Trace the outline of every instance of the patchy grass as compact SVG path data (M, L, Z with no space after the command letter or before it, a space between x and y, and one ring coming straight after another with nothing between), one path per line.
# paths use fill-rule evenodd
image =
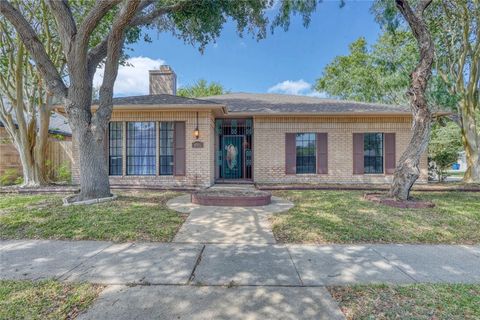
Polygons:
M343 287L329 287L328 289L341 308L347 319L463 319L480 319L480 285L450 284L416 284L407 286L395 285L359 285Z
M84 206L78 206L62 207L62 198L66 195L30 195L8 194L0 196L0 238L7 239L17 239L24 238L35 239L39 238L44 239L102 240L121 241L170 241L183 223L186 216L166 208L166 201L179 194L172 192L140 192L126 192L120 193L116 201Z
M278 241L282 242L305 243L435 243L462 244L480 244L480 193L458 192L420 192L414 193L414 197L424 200L430 200L436 204L436 208L420 209L398 209L364 200L362 191L277 191L274 195L289 199L295 203L295 207L288 212L275 215L272 219L273 231Z
M51 280L35 282L34 281L0 280L0 319L74 319L81 312L85 310L91 305L98 295L102 288L101 286L84 283L76 284L66 284Z

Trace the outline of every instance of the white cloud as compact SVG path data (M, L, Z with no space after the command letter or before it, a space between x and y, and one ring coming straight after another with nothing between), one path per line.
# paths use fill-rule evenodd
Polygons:
M276 93L296 95L302 95L316 97L324 98L326 96L325 93L317 92L313 90L313 86L309 83L302 79L294 81L290 80L286 80L275 85L269 88L268 91L270 93Z
M114 87L114 96L142 95L149 93L149 79L148 72L149 70L158 69L160 65L165 64L165 61L161 59L152 59L148 57L139 56L137 57L132 57L127 60L128 66L119 66L118 75ZM103 68L99 68L95 74L93 83L95 87L100 87L103 79L103 75L104 71Z

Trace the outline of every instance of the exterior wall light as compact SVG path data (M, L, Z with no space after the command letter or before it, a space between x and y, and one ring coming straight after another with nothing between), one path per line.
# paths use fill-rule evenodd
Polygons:
M200 133L199 134L199 129L198 124L199 126L198 112L196 112L196 127L193 134L196 139L199 139Z

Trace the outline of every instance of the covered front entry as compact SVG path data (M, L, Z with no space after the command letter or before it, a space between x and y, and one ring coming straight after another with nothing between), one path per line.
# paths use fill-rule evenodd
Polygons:
M216 119L215 129L216 133L216 137L215 141L216 145L216 178L217 182L239 181L244 180L248 181L252 179L252 173L253 161L252 153L253 147L252 143L253 129L253 122L251 118L235 119L224 118L222 119Z

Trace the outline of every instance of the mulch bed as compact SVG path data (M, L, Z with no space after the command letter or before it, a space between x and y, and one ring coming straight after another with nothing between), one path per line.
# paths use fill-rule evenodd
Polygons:
M389 198L383 193L365 193L364 197L365 199L373 202L378 203L392 207L399 208L409 208L416 209L431 208L436 207L434 203L430 201L416 200L412 198L412 199L404 201L399 201L393 198Z

